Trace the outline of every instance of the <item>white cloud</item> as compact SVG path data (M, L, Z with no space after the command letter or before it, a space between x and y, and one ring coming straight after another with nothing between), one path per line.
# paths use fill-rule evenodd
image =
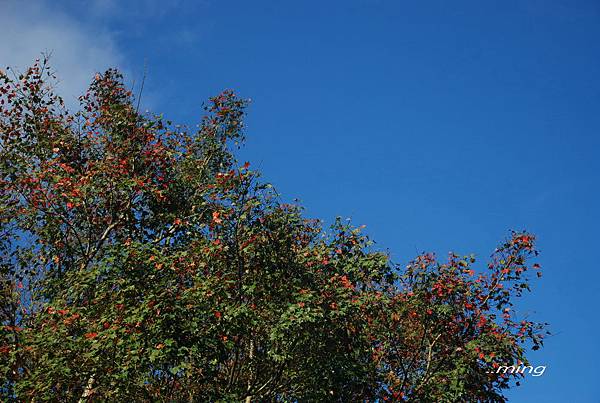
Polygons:
M77 105L77 97L83 93L89 84L95 72L111 67L123 69L124 61L110 32L101 29L94 24L88 24L69 15L42 1L36 0L20 1L14 0L0 0L1 11L0 16L0 27L2 27L2 36L0 42L0 65L3 69L8 66L22 70L31 65L35 59L40 57L42 52L52 53L51 64L56 71L60 81L57 87L57 92L64 97L66 103L71 107Z

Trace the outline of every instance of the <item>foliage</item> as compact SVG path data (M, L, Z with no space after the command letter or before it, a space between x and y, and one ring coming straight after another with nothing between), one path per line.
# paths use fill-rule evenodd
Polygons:
M244 101L229 90L211 99L197 131L191 132L156 116L138 113L133 97L115 69L97 75L81 102L81 112L69 113L50 87L55 78L44 59L19 76L0 78L0 182L1 264L0 349L1 392L4 400L111 401L441 401L504 401L503 392L519 374L488 373L503 363L526 362L525 349L541 345L540 324L514 318L513 301L529 288L527 272L540 267L527 263L535 255L533 235L518 232L496 250L483 274L473 270L474 258L451 254L444 264L425 253L404 268L392 264L386 254L373 250L372 243L361 231L339 220L327 231L317 221L304 218L299 207L281 203L270 185L263 183L247 163L239 167L232 150L243 140Z

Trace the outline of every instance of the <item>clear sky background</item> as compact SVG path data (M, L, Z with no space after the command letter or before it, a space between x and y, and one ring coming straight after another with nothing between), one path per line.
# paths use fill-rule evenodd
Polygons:
M600 193L600 4L597 0L411 1L374 0L312 1L176 1L140 0L121 5L117 0L71 1L32 1L0 0L0 65L26 66L42 51L54 51L53 62L63 80L59 88L71 103L96 70L118 65L138 86L146 62L147 74L143 105L178 122L194 125L200 118L202 101L228 87L253 100L247 122L247 144L239 155L261 171L286 199L301 198L309 216L330 220L335 216L350 217L356 225L364 224L381 249L389 249L395 261L403 264L421 251L477 253L482 263L511 229L525 229L537 233L544 276L519 307L532 318L550 322L553 334L544 349L531 355L533 364L548 366L542 377L529 377L509 395L514 402L600 402L597 384L599 352L598 300L600 275L597 261Z

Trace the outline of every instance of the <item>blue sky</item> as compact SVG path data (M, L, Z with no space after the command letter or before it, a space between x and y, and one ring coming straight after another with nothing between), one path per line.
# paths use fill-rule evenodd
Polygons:
M531 317L551 323L552 336L544 349L531 355L533 364L548 366L542 377L529 377L509 395L512 401L597 402L598 319L599 271L593 253L599 244L600 164L597 157L600 147L600 3L593 1L395 1L375 0L315 1L132 1L123 6L115 0L34 2L3 1L0 25L5 27L0 45L0 65L24 66L43 50L52 50L65 95L72 100L94 71L114 64L139 83L145 63L148 69L143 104L181 123L196 124L201 114L201 102L227 87L253 100L247 122L247 144L241 152L287 199L300 198L310 216L328 220L336 216L351 217L355 225L366 224L369 234L400 263L423 251L476 253L483 261L511 229L525 229L537 233L544 275L520 306Z

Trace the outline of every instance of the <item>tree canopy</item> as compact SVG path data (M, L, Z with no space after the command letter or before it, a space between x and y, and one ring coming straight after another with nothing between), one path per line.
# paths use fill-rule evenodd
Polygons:
M529 288L529 273L539 273L533 235L515 231L494 250L489 262L478 268L474 257L453 254L442 260L425 253L404 266L392 263L387 253L377 250L365 232L339 219L328 229L320 221L305 218L300 206L285 203L248 163L238 163L234 152L244 139L243 119L247 102L229 90L211 99L196 131L177 126L159 116L138 112L138 102L115 69L96 75L87 92L80 98L81 110L70 113L52 88L56 77L44 59L21 74L0 73L0 393L7 401L341 401L505 401L504 391L524 375L494 371L501 365L527 364L526 351L540 347L544 326L521 317L512 304Z

